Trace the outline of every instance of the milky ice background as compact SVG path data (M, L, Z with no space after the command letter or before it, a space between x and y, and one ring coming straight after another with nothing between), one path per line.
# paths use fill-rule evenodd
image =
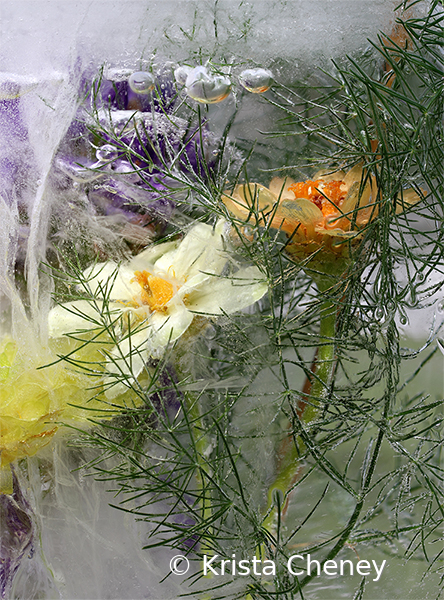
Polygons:
M95 74L103 65L137 70L141 60L152 64L193 62L199 49L203 56L222 56L239 61L251 61L273 70L276 79L284 84L303 77L316 66L331 70L331 59L342 60L346 54L357 55L369 46L368 38L375 40L379 30L390 31L398 0L321 0L249 2L223 1L152 1L0 0L0 282L2 307L12 307L15 335L29 341L33 335L45 335L44 322L50 300L50 292L38 267L44 259L50 216L55 204L62 211L63 198L52 196L47 186L48 176L53 158L77 110L79 86L85 73ZM143 551L144 525L135 523L132 517L107 506L113 497L104 484L85 477L82 471L71 471L79 464L73 452L56 443L50 450L58 458L52 463L48 453L48 477L55 477L56 487L48 494L41 482L41 474L31 470L29 495L39 522L41 545L23 565L16 582L16 596L27 598L174 598L178 596L181 582L171 577L159 584L167 573L170 553L163 551ZM20 248L19 210L26 210L30 218L30 232L26 254L26 269L33 322L28 324L14 284L12 268ZM233 131L252 140L271 123L264 104L260 115L253 101L245 104ZM435 310L435 303L421 319L411 314L408 334L422 337L421 323L430 322ZM230 115L230 100L213 108L214 127L221 127ZM9 323L0 322L2 328L9 328Z

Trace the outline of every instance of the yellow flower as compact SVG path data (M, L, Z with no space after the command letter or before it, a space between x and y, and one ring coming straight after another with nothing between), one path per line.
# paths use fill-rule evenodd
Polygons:
M51 441L61 424L75 424L83 427L90 419L109 418L129 401L132 407L139 399L125 395L110 407L94 397L101 390L102 378L94 378L72 370L63 362L57 362L57 355L69 353L74 358L75 343L68 339L51 341L48 347L39 346L35 340L36 350L20 348L12 338L4 337L0 344L0 463L2 470L13 461L34 455ZM78 357L88 361L103 359L94 348L89 347L79 352ZM8 481L6 469L2 474L2 480Z
M307 257L322 248L332 254L330 258L349 257L349 242L357 240L362 229L377 216L380 192L374 176L370 175L365 176L363 170L359 165L347 172L341 171L334 172L323 170L315 174L312 180L296 182L290 178L282 179L277 177L272 180L268 188L259 184L237 185L232 194L225 193L223 200L228 209L236 216L245 221L251 222L255 215L259 215L259 225L268 226L284 231L290 238L287 250L291 255L300 258ZM402 196L396 203L396 214L401 212L419 200L420 196L412 189L402 191Z

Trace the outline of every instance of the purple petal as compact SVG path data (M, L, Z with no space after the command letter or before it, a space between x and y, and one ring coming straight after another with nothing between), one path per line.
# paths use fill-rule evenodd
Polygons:
M34 532L31 508L22 494L15 474L13 472L13 491L12 495L0 494L0 517L1 529L0 552L0 588L1 598L7 598L12 582L24 556L32 551Z

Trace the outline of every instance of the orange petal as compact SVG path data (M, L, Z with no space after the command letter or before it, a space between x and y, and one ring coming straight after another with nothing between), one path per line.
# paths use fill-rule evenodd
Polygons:
M408 188L410 189L402 190L401 196L397 199L396 208L396 214L399 214L406 210L411 206L415 204L421 200L421 196L412 188ZM421 190L424 195L427 193L423 190Z
M314 204L308 200L299 198L294 200L286 200L282 202L276 212L273 222L273 227L275 222L282 222L281 229L287 233L293 233L296 228L301 225L306 229L308 238L313 238L315 235L315 226L324 222L324 217L322 211Z

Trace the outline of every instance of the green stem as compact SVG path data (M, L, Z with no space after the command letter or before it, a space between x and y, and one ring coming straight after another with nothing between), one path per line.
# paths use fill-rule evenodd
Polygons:
M335 353L335 343L336 307L330 300L326 300L321 304L320 319L320 333L318 353L314 369L309 401L302 410L300 417L302 423L307 424L315 420L323 403L327 399L333 373ZM276 515L274 507L275 503L274 495L276 490L280 491L284 497L296 479L300 469L299 457L305 451L305 444L299 435L289 446L282 459L276 476L268 491L267 516L263 523L263 528L272 532ZM321 292L325 291L325 286L318 285Z
M206 496L206 487L205 474L209 468L208 463L205 459L205 454L207 453L210 443L205 433L205 429L202 420L198 399L192 393L185 392L190 427L193 439L197 469L196 476L198 489L197 491L202 512L202 521L211 521L211 498Z

